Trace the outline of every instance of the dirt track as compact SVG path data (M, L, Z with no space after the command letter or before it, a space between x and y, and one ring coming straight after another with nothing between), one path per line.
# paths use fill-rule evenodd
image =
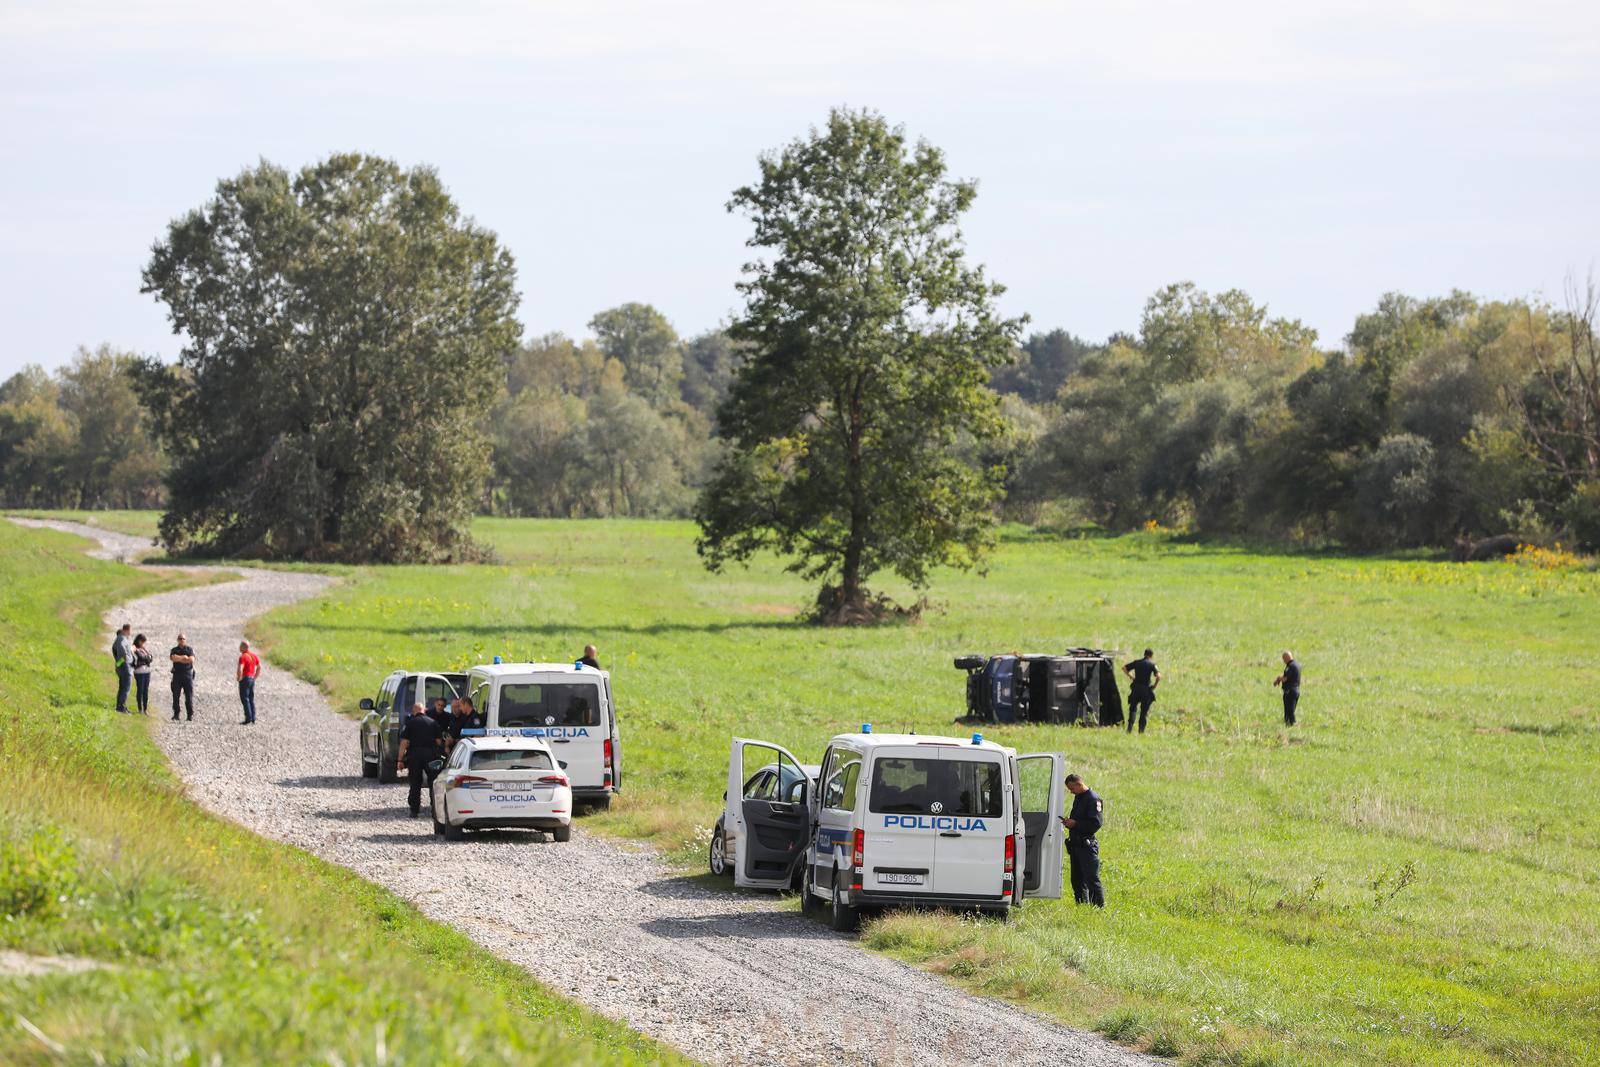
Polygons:
M1000 1003L960 993L935 977L874 954L760 895L715 890L670 872L652 853L587 834L579 823L571 843L559 845L533 833L495 832L450 844L434 836L428 819L407 819L403 784L383 786L359 776L355 723L335 713L316 688L272 667L269 648L257 693L259 725L242 727L232 669L246 620L274 607L320 594L332 581L317 575L230 567L242 579L146 598L108 612L107 625L129 619L162 653L181 627L198 653L196 722L169 721L167 678L160 668L152 684L152 729L197 802L267 836L294 844L382 884L568 995L710 1063L1041 1064L1147 1065L1155 1061ZM130 558L149 546L139 539L66 523L40 523L102 541L106 558Z

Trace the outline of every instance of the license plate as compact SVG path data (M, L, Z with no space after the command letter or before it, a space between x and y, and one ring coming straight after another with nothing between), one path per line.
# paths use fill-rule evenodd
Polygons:
M533 783L526 781L501 781L494 783L493 788L495 792L525 792L533 789Z
M891 873L881 873L876 876L880 883L893 884L918 885L924 884L924 875L920 873L904 873L895 872Z

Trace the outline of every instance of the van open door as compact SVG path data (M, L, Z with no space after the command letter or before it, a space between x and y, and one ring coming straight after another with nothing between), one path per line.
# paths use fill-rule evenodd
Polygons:
M809 844L811 824L807 800L812 783L796 758L784 748L768 742L738 738L732 740L728 770L723 827L737 887L787 889L797 860Z
M1066 830L1061 821L1065 814L1065 758L1061 753L1034 753L1017 756L1020 805L1024 824L1025 842L1021 897L1025 898L1060 899L1063 893L1064 878L1063 867Z

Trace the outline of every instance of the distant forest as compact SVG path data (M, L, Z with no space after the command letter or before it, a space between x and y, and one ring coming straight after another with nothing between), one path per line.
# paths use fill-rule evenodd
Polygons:
M1371 548L1438 545L1499 533L1600 549L1600 357L1593 292L1573 291L1561 306L1537 300L1486 301L1462 292L1426 299L1388 293L1333 347L1295 319L1277 318L1237 289L1211 295L1185 282L1154 293L1134 331L1093 342L1061 329L1032 333L992 379L1011 431L1002 444L973 448L972 462L1005 469L1004 519L1055 527L1090 523L1120 531L1153 523L1210 535L1263 536ZM741 357L738 347L720 330L684 338L649 304L631 303L597 313L583 339L548 333L525 342L505 364L495 400L476 415L492 445L490 477L479 510L497 515L563 517L687 517L718 455L717 410ZM147 508L163 506L167 461L133 388L140 358L104 346L81 352L53 374L31 365L0 384L0 500L8 507Z

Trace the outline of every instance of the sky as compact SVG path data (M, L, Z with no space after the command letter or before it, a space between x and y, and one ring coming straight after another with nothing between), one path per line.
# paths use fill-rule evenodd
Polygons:
M206 202L216 183L264 158L294 169L338 151L363 151L436 168L464 211L499 234L518 262L525 330L583 335L594 312L629 300L653 303L688 337L735 315L749 223L725 209L731 190L755 178L757 156L804 134L835 106L869 107L943 149L953 176L977 180L980 195L963 224L970 258L1007 286L1002 309L1096 340L1137 326L1143 302L1161 285L1187 279L1211 291L1239 287L1338 346L1355 317L1387 291L1560 298L1565 277L1588 275L1600 253L1600 3L1539 0L1149 3L812 1L806 4L561 2L106 2L0 0L0 378L31 362L53 368L97 343L174 358L181 346L154 297L140 294L140 272L171 219Z

